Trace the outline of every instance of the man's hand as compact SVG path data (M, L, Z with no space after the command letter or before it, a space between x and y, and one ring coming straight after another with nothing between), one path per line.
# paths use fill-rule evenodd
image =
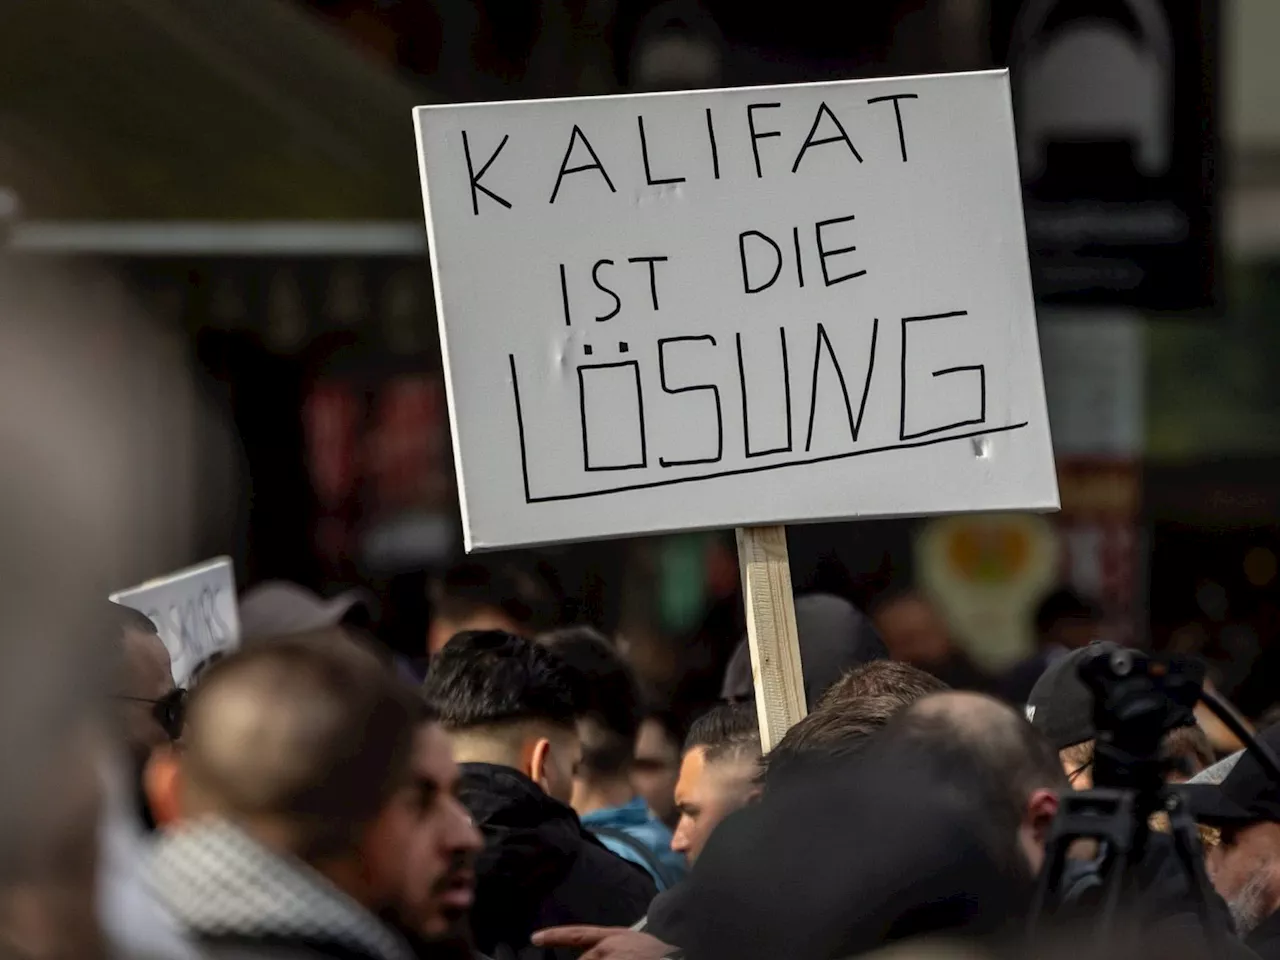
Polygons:
M533 945L541 947L578 949L586 951L579 960L662 960L677 949L649 934L622 927L607 927L576 925L552 928L536 932L532 937Z

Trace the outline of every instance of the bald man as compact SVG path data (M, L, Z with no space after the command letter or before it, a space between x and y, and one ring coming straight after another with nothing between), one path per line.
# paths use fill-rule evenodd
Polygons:
M1025 868L1027 877L1037 876L1043 863L1045 842L1059 807L1059 795L1070 788L1052 746L1014 709L986 695L961 692L946 692L922 698L901 712L885 731L880 745L882 749L921 747L917 754L940 767L952 764L969 772L960 782L980 793L1003 842L1009 841L1005 851L1011 863Z
M418 846L416 833L436 794L429 764L433 745L421 741L422 704L373 651L351 639L301 635L246 648L211 666L191 695L178 767L181 825L160 843L151 871L151 884L205 957L243 959L279 956L281 947L309 957L366 957L370 960L411 960L408 946L377 917L401 902L411 853Z

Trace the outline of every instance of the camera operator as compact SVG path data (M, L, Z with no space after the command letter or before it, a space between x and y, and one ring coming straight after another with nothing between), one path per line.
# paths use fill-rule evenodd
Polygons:
M1093 718L1094 696L1079 675L1080 666L1086 661L1121 649L1114 643L1100 642L1069 652L1052 663L1034 686L1026 706L1027 719L1055 746L1073 790L1087 790L1093 787L1093 767L1096 731ZM1161 748L1161 757L1169 762L1170 773L1166 777L1171 782L1183 782L1213 763L1214 755L1205 733L1197 724L1192 709L1177 709L1170 714Z
M1217 829L1219 841L1210 845L1206 855L1206 866L1213 885L1226 901L1240 937L1264 960L1280 957L1280 786L1271 780L1255 756L1246 751L1219 784L1197 783L1182 788L1192 814L1198 822ZM1275 752L1280 750L1280 726L1274 726L1259 735L1259 739Z

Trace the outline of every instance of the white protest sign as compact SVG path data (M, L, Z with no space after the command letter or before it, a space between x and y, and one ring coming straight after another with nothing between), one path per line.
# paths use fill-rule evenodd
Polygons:
M170 655L174 682L180 686L186 686L196 668L213 655L233 649L239 644L240 632L232 561L226 557L220 557L111 595L111 601L139 610L155 623Z
M689 529L973 511L1054 509L1058 500L1038 350L1007 74L1002 71L717 91L418 108L415 119L464 525L469 550Z

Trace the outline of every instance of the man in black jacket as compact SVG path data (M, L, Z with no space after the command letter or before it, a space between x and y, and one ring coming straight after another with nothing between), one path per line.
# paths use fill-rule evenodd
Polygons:
M423 689L454 738L454 752L463 772L460 796L485 838L485 847L476 864L476 903L471 916L477 948L493 957L571 956L574 952L545 951L530 945L532 931L565 924L628 925L640 920L656 890L650 877L641 869L612 854L584 829L568 802L572 792L574 769L582 755L576 725L583 699L575 673L551 652L521 638L501 632L463 633L449 642L433 662Z

